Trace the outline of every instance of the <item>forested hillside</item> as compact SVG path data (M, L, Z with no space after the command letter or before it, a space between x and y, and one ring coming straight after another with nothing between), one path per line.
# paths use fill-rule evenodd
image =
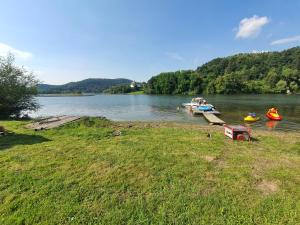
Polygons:
M38 89L39 93L43 94L62 93L82 93L80 92L89 93L99 93L103 91L104 90L116 85L129 84L133 81L126 79L121 78L119 79L88 79L76 82L72 82L62 85L54 85L40 84L38 85Z
M195 70L182 71L163 73L153 77L149 80L145 92L151 94L196 94L200 93L219 94L250 93L283 93L290 92L295 93L300 91L300 47L296 47L280 52L251 53L245 54L240 54L228 57L215 59L199 67Z

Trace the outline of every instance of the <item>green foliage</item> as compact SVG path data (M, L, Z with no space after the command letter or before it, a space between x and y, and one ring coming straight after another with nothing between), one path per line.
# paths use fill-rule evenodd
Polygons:
M279 93L285 93L285 92L287 88L287 82L284 80L280 80L276 85L276 91Z
M199 67L194 71L191 70L163 73L153 77L148 81L146 92L150 94L196 94L204 92L212 94L259 93L284 93L288 90L295 92L299 91L300 81L300 47L296 47L282 52L272 52L249 54L240 54L224 58L217 58Z
M291 91L294 93L298 92L299 88L299 86L296 81L292 81L289 86Z
M193 94L197 94L202 92L202 77L198 74L195 72L191 70L187 70L185 71L178 71L174 72L162 73L157 76L151 78L148 82L145 89L145 92L149 94L188 94L192 93Z
M243 85L243 84L239 75L240 74L232 73L230 74L225 74L224 76L220 76L214 81L215 85L216 93L219 94L229 94L240 93L242 89Z
M113 86L103 91L103 93L112 94L124 94L132 92L133 90L130 86L129 84L124 84L126 85L119 85ZM135 88L134 91L136 91Z
M39 106L34 97L37 93L37 80L35 79L33 74L29 73L23 68L14 65L14 59L12 55L7 56L9 57L4 58L0 57L0 118L5 118L14 117L16 118L21 116L28 111L32 111L37 110Z
M267 83L262 80L250 80L245 82L244 81L244 86L245 85L242 91L242 93L255 93L259 94L272 93L272 91L271 87Z
M135 94L139 94L143 93L144 83L142 84L136 85L133 87L129 84L119 85L113 86L103 91L103 93L112 94L128 94L130 93Z
M203 82L202 78L199 74L195 73L193 73L190 78L191 79L190 82L189 93L191 94L195 94L202 93L202 88Z
M271 86L270 87L274 88L279 80L280 80L280 76L277 73L275 69L276 68L271 68L268 73L265 79L266 83L267 83Z

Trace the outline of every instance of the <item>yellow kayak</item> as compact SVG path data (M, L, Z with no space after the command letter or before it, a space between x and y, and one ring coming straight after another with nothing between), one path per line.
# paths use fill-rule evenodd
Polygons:
M248 116L244 117L244 121L249 122L255 122L261 119L255 115L256 114L250 113Z

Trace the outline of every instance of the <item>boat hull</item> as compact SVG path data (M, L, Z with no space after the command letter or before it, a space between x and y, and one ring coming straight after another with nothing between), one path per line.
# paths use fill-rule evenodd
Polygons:
M244 121L247 122L255 122L261 119L258 117L252 117L248 116L244 118Z
M200 106L199 105L198 110L206 112L209 111L213 111L213 108L210 106Z
M267 113L266 116L268 119L276 121L281 121L282 120L282 116L278 115L280 114L272 113Z

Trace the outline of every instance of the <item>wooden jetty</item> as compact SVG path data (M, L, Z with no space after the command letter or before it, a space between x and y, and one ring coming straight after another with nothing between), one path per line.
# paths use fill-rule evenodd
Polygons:
M75 121L80 119L80 117L76 116L60 116L56 117L52 117L42 120L38 122L32 123L25 126L26 128L36 130L52 129L53 128L59 127L67 123Z
M203 112L203 115L208 122L213 125L221 125L225 124L225 122L219 118L213 113L205 112Z

